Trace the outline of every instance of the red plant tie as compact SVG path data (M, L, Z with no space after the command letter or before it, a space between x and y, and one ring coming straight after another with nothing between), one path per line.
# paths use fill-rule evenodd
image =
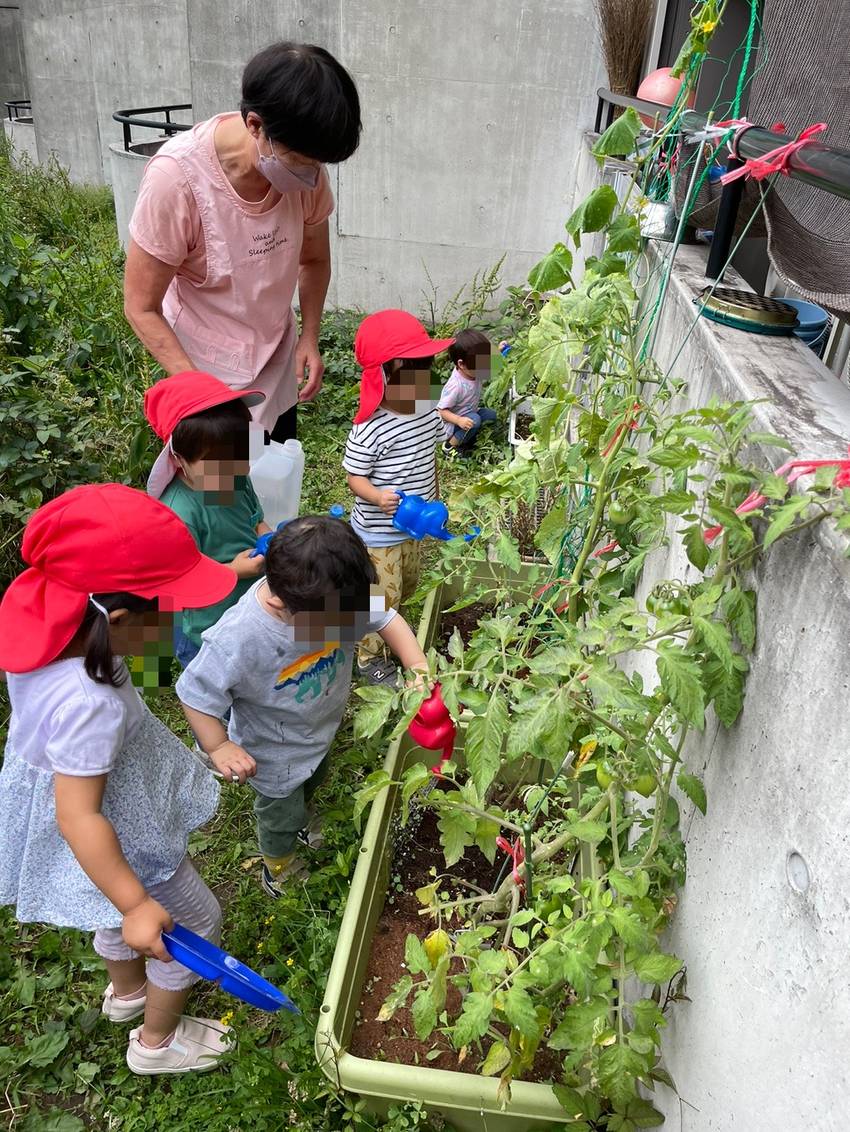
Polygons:
M785 176L791 175L789 165L791 157L802 149L816 136L828 128L827 123L817 123L807 127L800 132L796 140L784 144L758 158L750 158L740 167L723 175L720 180L724 186L740 178L749 178L753 180L760 181L775 173L779 173ZM783 124L776 123L774 129Z
M625 429L634 430L637 428L637 422L634 416L640 411L640 405L637 401L626 414L622 423L617 428L611 440L601 454L603 458L607 456Z
M500 835L496 840L496 845L504 852L511 857L513 862L512 869L513 880L518 887L524 888L525 884L525 880L519 870L525 859L523 846L519 838L512 844L504 837Z

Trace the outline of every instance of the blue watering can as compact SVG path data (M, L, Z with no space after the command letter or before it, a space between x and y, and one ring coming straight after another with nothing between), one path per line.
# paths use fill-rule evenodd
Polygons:
M408 494L400 490L395 490L401 501L392 519L393 525L400 531L417 540L430 537L445 541L458 537L447 530L448 510L443 502L438 500L427 501L420 495ZM474 525L472 530L462 538L467 542L472 541L480 532L480 527Z

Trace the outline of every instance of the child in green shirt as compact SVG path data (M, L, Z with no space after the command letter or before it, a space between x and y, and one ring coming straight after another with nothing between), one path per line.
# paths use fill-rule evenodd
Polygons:
M160 499L185 522L202 553L232 568L238 577L237 585L225 599L204 609L186 610L176 616L174 630L175 655L184 669L198 653L203 631L216 623L225 610L233 606L264 570L264 556L250 557L258 535L272 529L264 522L262 508L249 478L248 447L249 407L261 401L263 394L252 390L235 391L208 373L189 371L163 379L146 391L144 405L147 420L166 446L152 468L147 485L148 493Z

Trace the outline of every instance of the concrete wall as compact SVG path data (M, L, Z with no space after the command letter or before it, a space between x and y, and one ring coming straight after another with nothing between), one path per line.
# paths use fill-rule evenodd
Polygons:
M850 1107L850 1077L845 1054L850 1038L850 994L845 973L850 909L850 865L846 761L850 738L847 709L850 671L844 628L850 623L850 571L846 540L825 527L772 547L751 581L758 593L758 633L742 716L730 731L721 727L710 712L706 729L687 743L684 762L705 781L709 808L704 818L685 798L679 797L689 872L665 945L686 961L688 1003L673 1004L662 1053L680 1095L659 1087L652 1100L666 1114L666 1132L844 1132ZM799 455L827 458L845 455L850 434L850 391L797 339L761 337L699 320L680 355L676 356L694 320L693 298L705 287L705 247L680 247L653 352L662 369L689 382L680 407L719 400L757 400L757 428L788 438ZM668 549L652 556L641 582L640 597L662 578L696 579L675 534ZM599 172L582 161L576 203L598 181ZM784 462L788 453L766 447L755 455L766 468ZM660 278L659 258L671 245L649 243L649 265ZM654 662L637 664L646 682L655 682ZM725 284L744 285L731 269Z
M561 234L583 131L591 121L602 73L592 6L584 0L530 0L522 5L438 0L400 5L392 0L293 0L271 7L241 1L228 6L188 0L193 103L197 120L237 105L241 67L254 51L276 39L291 38L324 44L353 74L362 98L364 130L360 151L336 171L337 209L333 224L335 264L330 302L369 309L389 305L421 306L430 275L436 285L438 307L475 274L506 254L504 281L521 281L534 261Z
M9 100L17 100L29 97L28 83L26 75L21 29L20 8L16 5L1 5L0 10L0 113L5 113L5 108L2 104Z
M185 0L23 0L22 29L40 160L45 161L53 152L75 180L101 183L110 179L109 144L122 140L121 126L110 118L114 110L141 106L189 102L188 38Z
M665 1061L682 1099L660 1090L669 1132L762 1132L844 1132L850 1110L850 1076L844 1051L850 1041L850 994L846 978L850 875L846 762L850 736L847 708L850 668L843 629L850 621L850 570L845 541L825 527L773 547L752 578L758 594L758 634L742 717L729 732L713 721L686 748L686 764L704 779L709 803L705 818L681 798L689 874L667 943L686 960L689 1002L673 1006L664 1044ZM845 455L850 428L850 391L795 339L767 339L701 321L673 370L688 380L687 404L704 404L710 399L766 399L756 412L761 428L788 438L800 455L825 458ZM704 284L704 250L682 248L653 352L663 368L671 363L693 318L692 298ZM656 558L642 584L645 590L662 578L692 574L678 545ZM765 464L780 464L788 454L769 448L760 453Z
M19 163L22 159L26 159L35 164L38 160L35 130L33 121L25 121L5 119L3 123L5 135L11 146L12 162Z

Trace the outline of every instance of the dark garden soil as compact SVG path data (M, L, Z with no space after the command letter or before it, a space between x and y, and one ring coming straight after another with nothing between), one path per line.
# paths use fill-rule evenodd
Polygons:
M533 419L530 415L517 413L515 428L515 434L518 439L528 439L532 434L532 423Z
M475 1074L490 1043L486 1039L481 1057L473 1047L462 1063L446 1037L436 1031L424 1042L417 1039L409 1007L399 1009L388 1023L376 1021L380 1008L396 982L405 974L404 953L407 934L415 934L422 940L437 924L429 918L417 915L421 906L415 896L415 889L433 882L432 864L443 874L445 869L435 811L426 809L418 822L415 817L399 838L391 871L387 902L377 925L350 1049L356 1056L395 1063L424 1066ZM461 881L471 881L487 891L495 887L503 862L498 856L493 865L476 847L471 847L450 872L456 881L452 898L475 893ZM561 1065L557 1053L541 1048L531 1069L522 1079L529 1081L546 1082L560 1079ZM451 975L459 973L462 963L457 959L450 972L446 1009L451 1019L459 1013L462 999L459 990L451 984Z
M457 628L464 643L468 643L471 636L481 620L493 614L495 610L493 606L483 602L477 602L458 610L442 614L440 633L436 643L437 652L444 652L455 628Z

